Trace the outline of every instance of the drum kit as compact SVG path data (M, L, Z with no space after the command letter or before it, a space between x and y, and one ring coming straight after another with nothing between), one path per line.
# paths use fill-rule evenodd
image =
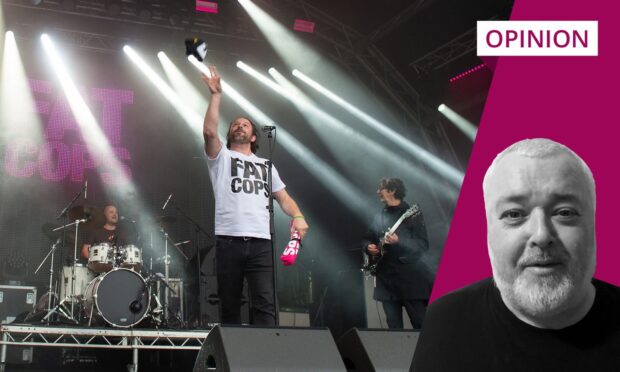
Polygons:
M165 275L153 271L153 259L150 260L149 268L143 272L143 252L139 246L132 244L120 245L104 242L90 245L87 265L78 261L78 227L95 228L103 226L105 221L97 208L85 206L75 206L68 211L68 218L74 222L61 226L46 224L42 226L43 232L54 244L35 272L39 271L45 262L50 258L49 284L46 313L42 320L49 323L54 315L60 321L83 325L105 325L122 328L134 327L140 323L155 327L166 326L173 316L176 324L184 325L178 314L171 314L168 310L169 291L176 294L168 284L170 257L168 253L168 243L169 239L166 229L175 222L175 218L170 216L159 217L152 222L158 226L165 240L165 256L155 260L163 261L165 266ZM54 292L54 251L64 238L65 243L73 243L73 261L71 265L63 266L59 273L60 277L58 289ZM163 288L163 300L160 300L159 288ZM53 298L60 300L54 304ZM178 251L186 258L182 250ZM158 282L164 285L159 287Z

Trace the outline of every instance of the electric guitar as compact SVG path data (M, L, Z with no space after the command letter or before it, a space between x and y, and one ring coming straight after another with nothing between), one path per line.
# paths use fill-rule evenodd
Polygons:
M418 205L414 204L413 206L406 210L394 224L393 226L388 229L380 240L378 246L379 250L379 254L375 256L367 254L365 254L365 261L362 267L362 271L367 272L374 276L376 275L377 267L379 263L383 257L384 253L385 240L387 236L393 234L400 226L406 219L419 215L421 212Z

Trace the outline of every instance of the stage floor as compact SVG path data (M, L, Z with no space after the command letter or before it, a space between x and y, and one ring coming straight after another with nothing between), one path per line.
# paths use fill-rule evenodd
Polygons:
M20 324L0 325L0 371L53 371L57 367L59 371L72 370L119 371L118 366L106 370L105 364L109 363L123 365L123 358L129 371L138 371L138 365L146 361L150 371L160 370L165 371L171 370L175 358L183 364L189 366L196 356L208 334L208 330L144 329L132 329ZM12 363L29 354L34 363L29 366ZM61 353L42 350L50 348L61 349ZM44 368L39 368L40 363Z

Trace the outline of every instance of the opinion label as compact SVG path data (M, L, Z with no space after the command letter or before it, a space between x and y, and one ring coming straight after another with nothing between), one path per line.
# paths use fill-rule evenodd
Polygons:
M598 56L598 21L477 21L477 56Z

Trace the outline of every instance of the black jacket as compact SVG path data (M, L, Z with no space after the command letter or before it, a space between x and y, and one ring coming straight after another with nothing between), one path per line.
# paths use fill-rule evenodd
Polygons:
M423 214L421 213L403 221L395 233L399 236L399 242L395 244L387 244L384 248L384 255L377 268L377 282L374 295L375 300L428 300L433 284L433 274L425 262L425 255L429 248L426 229ZM378 244L384 234L405 212L410 207L404 200L400 205L392 207L386 207L374 217L373 221L362 242L364 252L370 243Z

